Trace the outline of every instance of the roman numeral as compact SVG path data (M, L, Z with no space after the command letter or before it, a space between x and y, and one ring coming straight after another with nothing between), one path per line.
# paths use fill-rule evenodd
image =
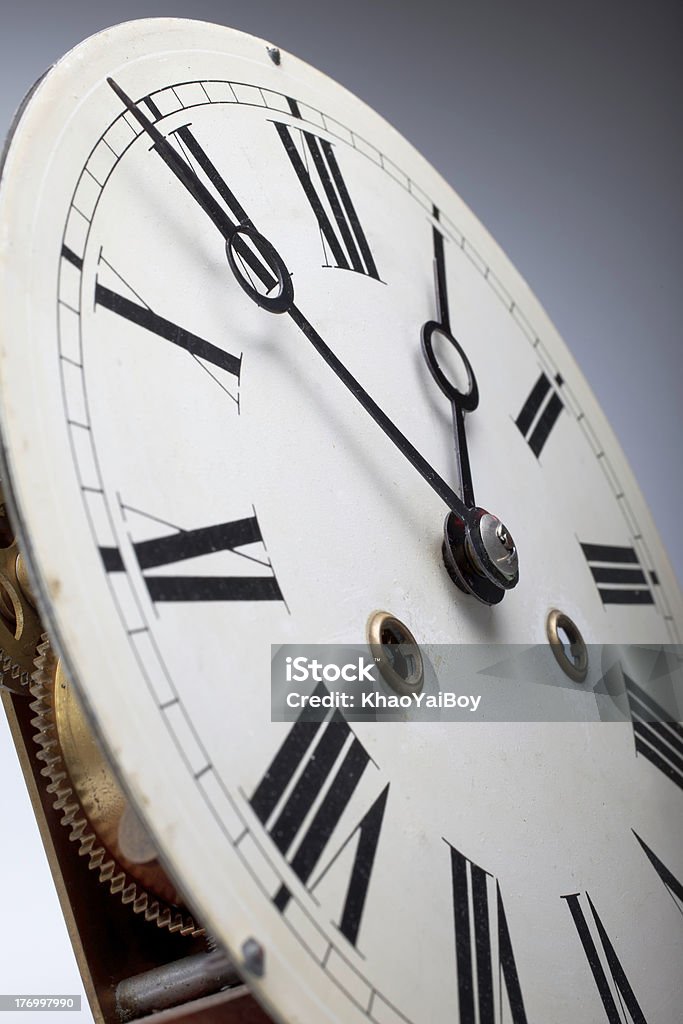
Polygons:
M204 207L222 232L233 223L224 214L223 208L216 203L210 191L204 192L204 187L195 167L199 167L228 208L240 224L252 224L241 204L206 152L191 132L189 126L185 125L169 133L175 137L182 152L182 160L167 140L162 137L156 142L154 148L161 152L161 146L166 153L164 159L177 167L179 163L184 170L194 175L202 189ZM242 236L238 236L233 239L233 248L265 287L268 293L276 287L277 281L259 256ZM144 101L157 120L161 113L149 96Z
M625 672L624 677L633 727L636 752L646 758L676 784L679 788L683 789L683 727L680 722L673 721L663 708L639 686Z
M496 1024L510 1018L514 1024L527 1024L527 1018L503 902L498 881L448 843L450 851L459 1009L459 1024ZM501 976L505 986L509 1008L509 1018L504 1013L502 1003L502 986L494 983L494 976ZM494 970L491 935L493 931L497 936L498 962Z
M303 129L291 129L283 123L275 122L275 127L283 146L316 218L320 232L326 266L330 266L329 254L337 268L351 270L379 280L379 274L366 237L337 161L332 144ZM289 99L289 105L294 116L301 117L296 101ZM302 140L302 156L294 140L293 130Z
M193 356L206 361L221 369L226 371L239 379L241 364L241 356L237 357L164 318L156 314L152 310L125 297L97 282L95 289L95 304L101 306L188 352Z
M188 165L192 166L189 154L194 159L240 224L252 224L241 204L206 153L192 134L188 126L182 126L172 133L179 141ZM251 250L247 250L255 260L249 264L259 275L267 270ZM269 283L262 277L263 284Z
M636 832L632 830L635 837L641 847L674 901L679 910L683 910L683 885L654 853L640 837Z
M357 843L338 928L351 944L356 945L378 845L389 787L385 787L324 867L313 884L309 884L312 875L327 848L369 762L369 756L338 710L326 721L314 720L318 713L304 707L250 799L252 810L267 830L276 847L287 860L296 876L312 892L351 843ZM291 898L291 891L283 883L273 898L276 907L284 914ZM315 695L324 696L328 692L321 682L315 689Z
M534 385L521 410L515 422L535 456L539 457L558 418L563 408L563 404L557 392L551 387L551 383L546 374L542 372ZM555 379L558 386L562 384L562 378L558 375Z
M602 952L608 970L622 1010L619 1009L589 925L580 902L580 893L560 897L566 900L597 987L609 1024L624 1024L629 1019L634 1024L647 1024L646 1020L608 934L588 893L586 897ZM626 1018L624 1010L628 1012L630 1018Z
M650 586L643 570L639 563L637 553L632 547L581 543L581 546L597 587L603 604L653 604L654 600ZM652 575L652 582L656 584L656 576Z
M271 601L283 599L278 583L268 560L261 561L238 550L254 543L263 543L256 515L252 517L191 530L180 530L133 544L134 551L151 599L155 602L219 601ZM156 575L147 571L201 556L213 555L227 551L242 555L263 566L266 571L263 575L226 576L192 575ZM126 571L120 548L100 548L105 569L109 572Z

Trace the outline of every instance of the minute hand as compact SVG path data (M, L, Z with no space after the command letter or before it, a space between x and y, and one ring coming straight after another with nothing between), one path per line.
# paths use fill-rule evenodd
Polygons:
M176 177L218 228L227 243L227 252L233 272L246 292L262 307L278 313L287 312L329 366L402 453L457 517L467 522L472 518L471 511L455 492L402 433L337 357L294 303L291 279L280 256L269 242L257 232L232 193L231 198L239 207L240 223L235 223L193 171L191 167L126 93L113 79L108 78L108 84L154 142L154 148ZM268 298L246 283L239 271L233 256L233 249L249 264L270 292L278 282L267 268L276 270L281 290L280 296ZM245 238L250 239L263 258L259 259L253 248L246 244ZM203 152L205 169L210 165ZM212 177L218 176L211 165Z
M471 511L454 491L412 444L332 351L316 330L296 306L292 303L287 310L292 319L325 361L374 420L407 459L452 511L463 520L471 519Z
M216 226L226 241L233 237L238 226L201 181L188 163L118 84L111 77L106 81L124 105L154 142L154 148L169 168ZM259 258L245 242L243 237L234 237L234 247L269 291L278 284ZM193 148L197 157L204 157L205 170L212 177L219 178L217 173L197 144ZM243 224L246 220L246 215L230 192L235 210Z

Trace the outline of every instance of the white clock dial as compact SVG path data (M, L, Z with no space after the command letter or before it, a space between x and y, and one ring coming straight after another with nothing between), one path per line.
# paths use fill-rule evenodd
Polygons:
M265 949L265 970L253 988L277 1019L303 1021L525 1021L616 1020L622 1004L634 1021L667 1022L683 996L671 953L679 939L681 765L680 738L668 729L664 764L652 745L635 757L633 729L600 724L355 725L270 722L270 644L362 642L369 614L385 606L423 643L544 643L547 614L557 607L574 619L587 642L677 643L683 615L680 593L634 479L576 365L528 288L462 201L408 144L356 98L288 54L275 61L262 41L199 23L164 21L121 26L95 37L62 61L38 87L10 147L2 180L2 428L6 462L24 546L37 580L43 611L96 725L168 862L198 912L235 956L250 937ZM519 582L492 608L457 589L442 559L442 522L464 495L454 452L452 409L422 356L421 331L434 320L439 360L456 338L476 378L480 400L465 422L475 500L510 527L519 561ZM465 392L462 362L453 372Z

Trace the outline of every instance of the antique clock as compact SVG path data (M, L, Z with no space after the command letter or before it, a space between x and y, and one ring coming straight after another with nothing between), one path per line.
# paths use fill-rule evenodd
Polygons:
M6 705L96 1020L231 1021L512 1024L673 1024L683 1005L681 951L683 736L634 675L621 671L630 721L604 723L597 712L579 721L350 721L337 709L317 720L303 710L293 723L271 721L271 650L286 644L409 644L420 660L429 645L437 684L453 682L461 645L520 645L536 650L541 673L578 694L596 674L599 645L637 644L675 662L683 616L682 597L635 480L594 397L538 301L471 211L418 153L365 104L312 68L260 40L220 27L178 19L121 24L84 42L52 68L28 96L6 148L0 187L0 395L3 507L0 577L0 644ZM423 677L397 679L389 658L381 668L386 685L409 695Z

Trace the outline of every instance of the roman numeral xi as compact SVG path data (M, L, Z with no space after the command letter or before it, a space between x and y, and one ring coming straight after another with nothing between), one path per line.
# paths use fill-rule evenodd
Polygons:
M330 142L302 129L291 129L288 125L276 122L275 127L288 158L306 196L319 228L326 265L357 272L379 280L376 264L353 202ZM296 117L302 117L296 100L288 99L291 112ZM301 148L296 145L295 136L301 141Z

